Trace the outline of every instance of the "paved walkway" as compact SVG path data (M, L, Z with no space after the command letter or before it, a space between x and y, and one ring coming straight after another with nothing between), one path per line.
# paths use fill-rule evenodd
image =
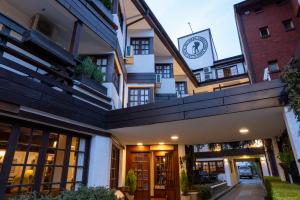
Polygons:
M222 200L264 200L265 198L265 192L261 182L259 179L249 179L251 180L242 179L240 184L237 186L231 191L221 198L219 199Z

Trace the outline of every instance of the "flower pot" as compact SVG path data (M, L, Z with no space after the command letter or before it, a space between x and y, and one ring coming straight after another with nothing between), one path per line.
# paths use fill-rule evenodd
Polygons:
M129 200L134 200L134 195L130 195L129 193L126 193L126 198Z
M190 195L186 196L181 195L181 200L191 200L191 199Z

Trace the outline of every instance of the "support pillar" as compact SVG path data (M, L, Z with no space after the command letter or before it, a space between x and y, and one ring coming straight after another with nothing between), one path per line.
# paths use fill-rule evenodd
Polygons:
M89 169L88 182L88 186L91 187L109 187L110 183L110 179L111 159L112 141L110 137L97 136L93 136L91 141L90 156Z
M265 156L261 156L263 157L260 157L260 162L262 170L262 175L265 176L270 176L268 166L267 161Z
M228 158L224 158L224 166L225 174L226 178L227 186L232 186L234 185L231 174L232 172L231 173L230 160Z
M279 177L280 177L282 181L286 181L286 179L284 171L280 165L279 166L280 162L280 161L278 157L279 155L279 150L277 142L275 138L273 138L272 141L273 149L276 163L279 175Z
M299 126L300 128L300 124L299 120L298 122L295 114L287 105L284 109L284 118L287 129L288 134L292 148L295 158L298 170L298 174L300 175L300 131Z

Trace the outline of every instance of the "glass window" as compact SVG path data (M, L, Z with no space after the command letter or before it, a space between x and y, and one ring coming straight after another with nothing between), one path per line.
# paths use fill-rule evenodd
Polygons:
M269 31L268 26L263 27L259 28L261 38L268 38L270 36L270 32Z
M156 156L155 159L155 185L165 185L166 183L166 157L164 156Z
M133 47L134 55L146 55L150 54L150 38L132 38L131 40L131 44Z
M79 188L83 183L84 176L83 176L85 168L86 168L85 164L86 152L86 139L84 138L77 137L73 136L71 142L71 149L69 158L69 162L67 178L67 182L66 189L70 190Z
M141 105L148 104L150 101L150 88L130 88L129 91L129 107L131 107Z
M176 87L177 97L180 97L178 98L182 97L182 96L187 94L187 83L185 82L176 82Z
M286 31L290 31L295 29L295 27L293 21L290 19L286 20L285 19L282 23L285 30Z
M238 69L236 65L232 66L223 68L217 69L217 78L222 78L234 76L239 74L238 71Z
M42 139L43 133L41 130L37 130L29 128L22 127L20 130L20 134L17 143L16 150L14 154L13 161L10 171L9 175L9 179L6 186L7 187L6 192L7 195L13 195L11 196L17 195L21 193L27 192L31 192L33 187L35 174L37 167L37 163L41 146Z
M201 82L201 74L200 73L196 73L195 76L198 82Z
M272 72L270 73L274 72L278 72L279 70L279 66L277 62L278 61L272 61L268 62L268 66L269 72Z
M115 189L119 188L118 187L119 171L119 166L120 150L118 148L113 145L112 149L111 162L111 166L110 183L110 188Z
M160 76L163 78L172 78L173 76L172 64L157 64L155 68L155 70L156 74L162 75Z
M100 69L103 75L103 81L107 81L106 73L107 73L108 62L108 58L106 57L101 57L103 58L99 58L96 60L96 64L98 68L99 71Z

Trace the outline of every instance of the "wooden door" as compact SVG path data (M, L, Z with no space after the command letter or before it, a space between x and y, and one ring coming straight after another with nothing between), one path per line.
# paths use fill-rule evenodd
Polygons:
M149 200L150 198L150 156L149 152L137 152L135 153L131 152L130 155L130 160L128 164L128 169L133 169L137 177L137 190L135 196L135 200Z
M166 163L166 199L169 200L174 200L178 199L177 196L177 190L179 189L177 186L178 179L176 169L176 165L178 164L175 159L174 152L170 152L165 155Z

